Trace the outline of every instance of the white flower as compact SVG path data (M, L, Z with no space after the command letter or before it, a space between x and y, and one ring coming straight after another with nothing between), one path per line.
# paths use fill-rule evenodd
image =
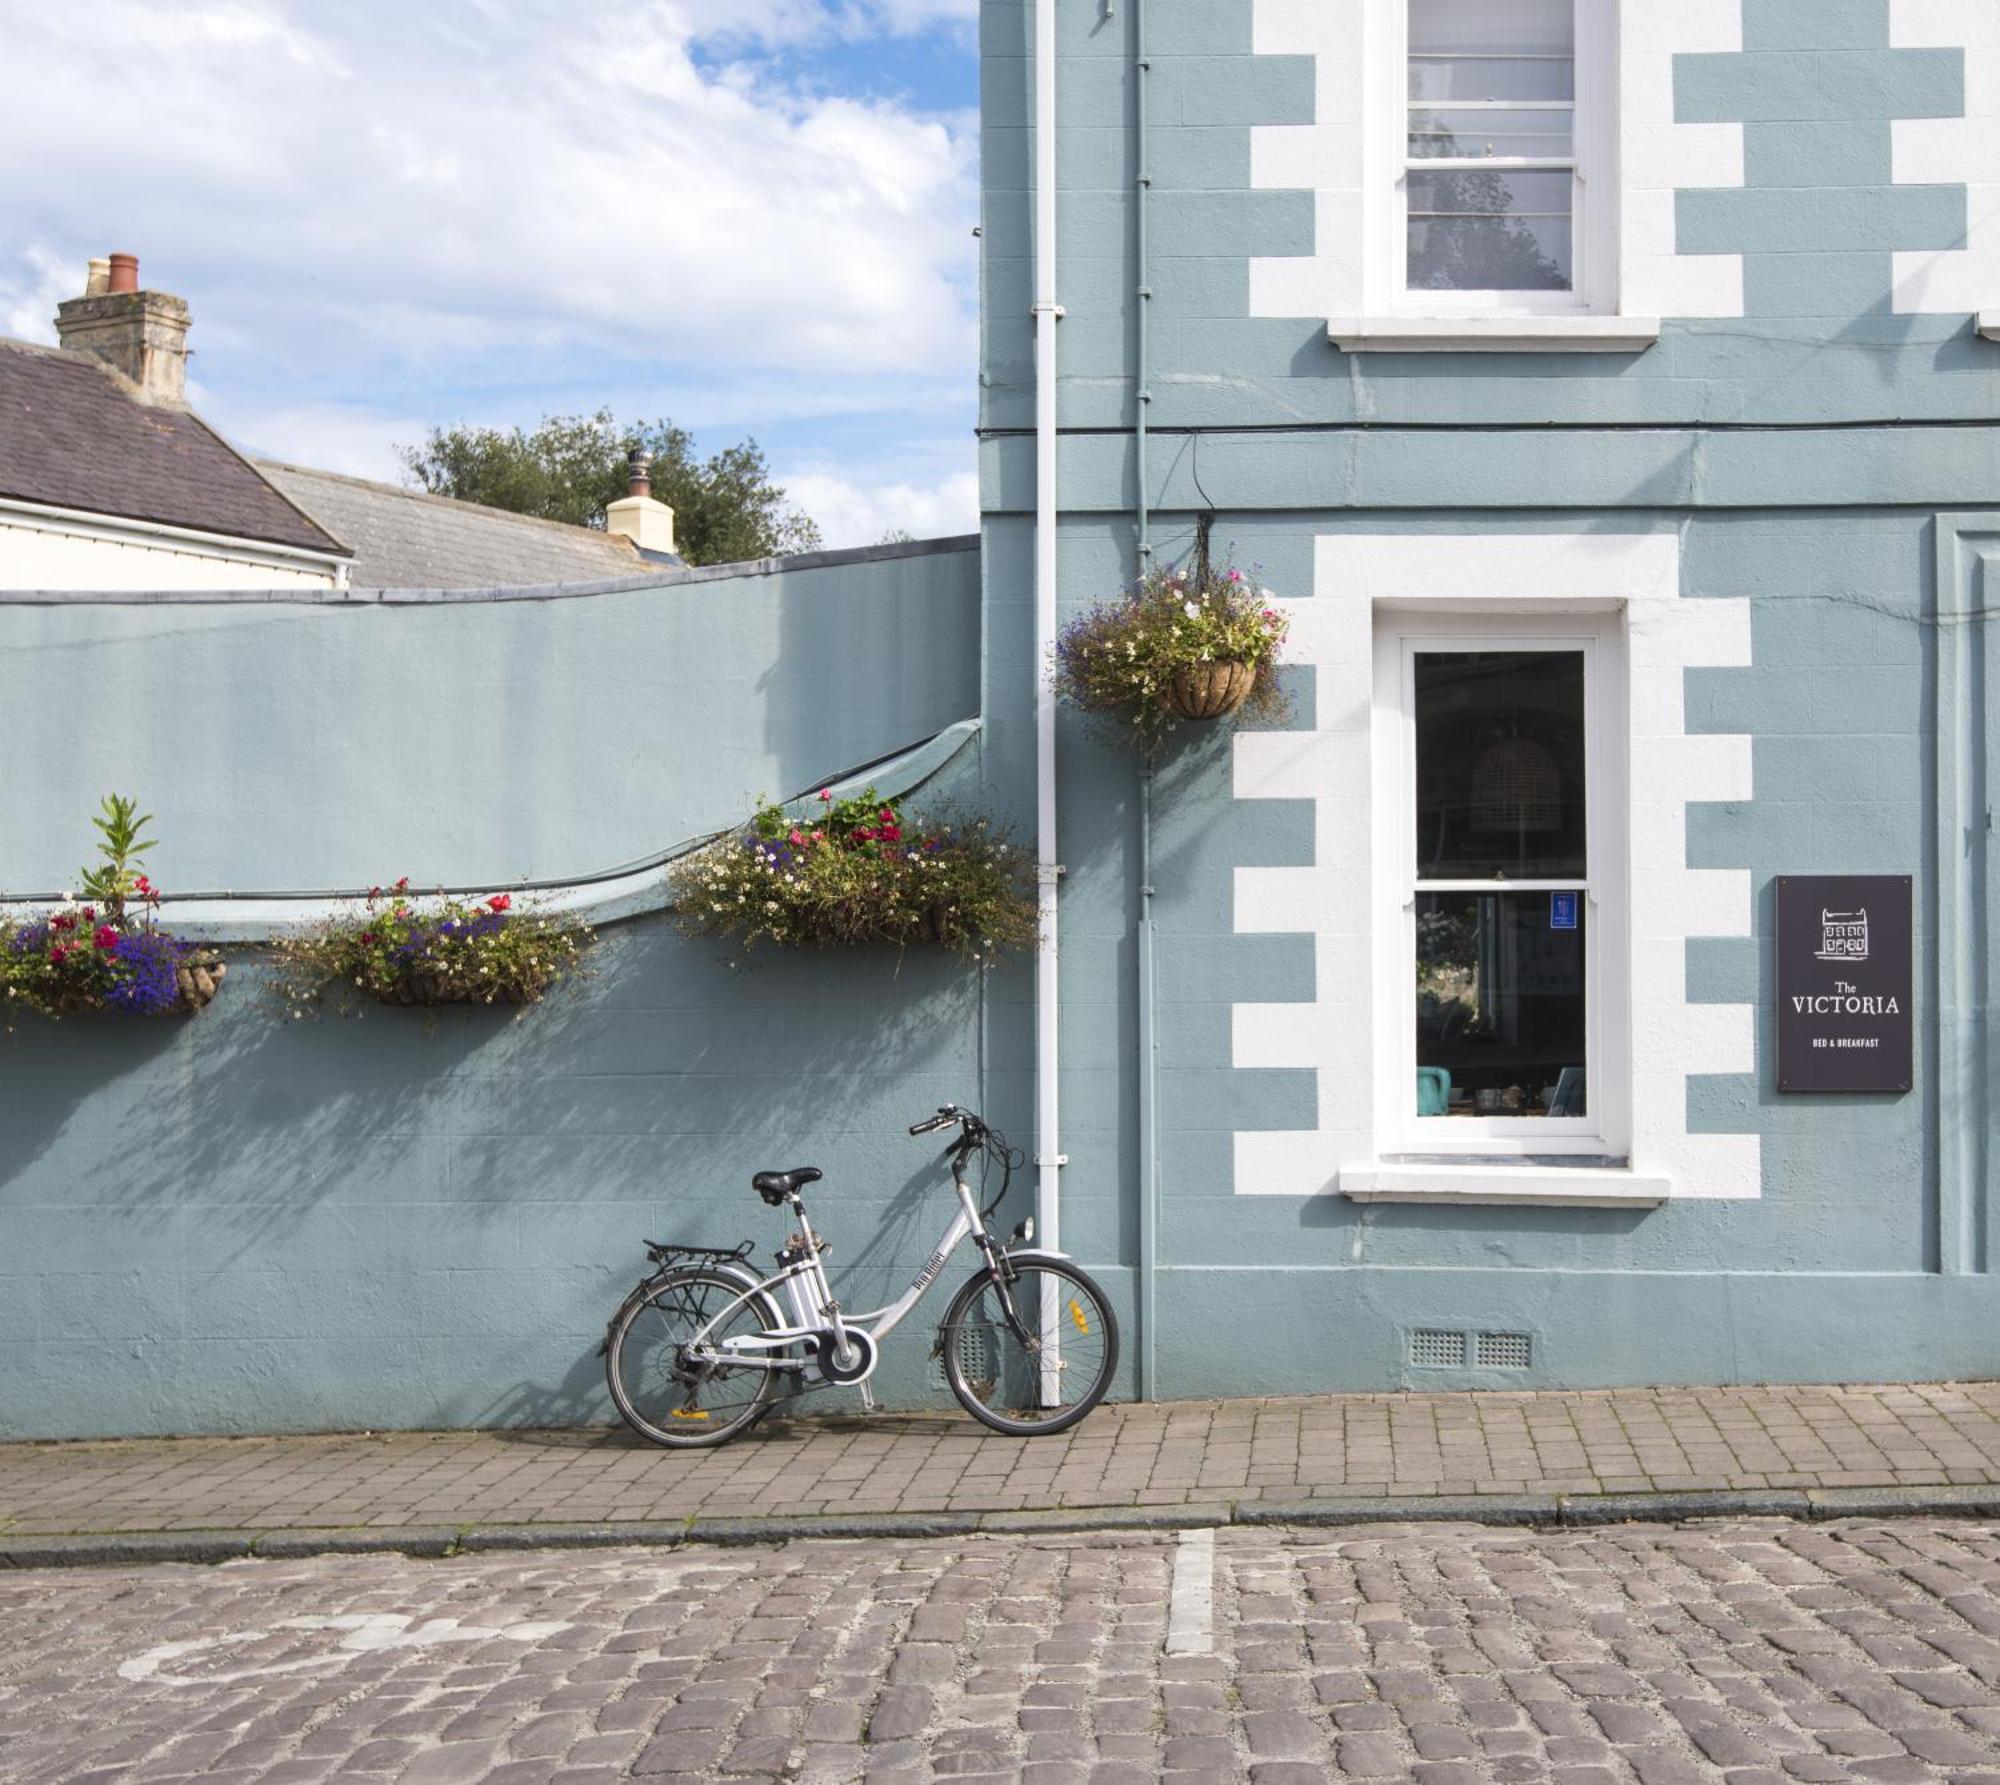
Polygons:
M75 903L75 896L73 892L65 890L61 895L61 901L65 904Z
M1190 619L1198 620L1201 616L1202 610L1199 602L1191 600L1184 604L1184 611Z
M1268 605L1276 602L1278 598L1274 591L1268 588L1260 588L1257 592L1259 599Z

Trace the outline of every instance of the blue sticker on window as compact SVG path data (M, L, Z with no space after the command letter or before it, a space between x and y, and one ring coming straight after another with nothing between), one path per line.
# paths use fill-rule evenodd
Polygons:
M1579 894L1573 891L1567 892L1553 892L1550 896L1550 929L1555 930L1574 930L1578 929Z

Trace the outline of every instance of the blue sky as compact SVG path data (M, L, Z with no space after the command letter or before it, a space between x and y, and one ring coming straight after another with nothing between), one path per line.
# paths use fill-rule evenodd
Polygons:
M40 175L0 187L0 334L49 340L55 302L78 292L91 254L137 252L144 283L190 300L196 406L248 450L394 481L398 453L436 422L522 423L605 405L630 418L673 417L712 447L752 434L832 544L868 543L892 528L955 532L974 524L976 0L434 0L420 9L390 0L312 6L293 0L100 0L90 8L9 8L9 106L0 111L0 156Z

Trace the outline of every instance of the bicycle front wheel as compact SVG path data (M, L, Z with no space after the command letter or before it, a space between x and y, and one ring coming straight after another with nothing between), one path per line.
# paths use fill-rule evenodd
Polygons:
M655 1444L677 1448L714 1447L743 1432L770 1410L777 1376L754 1366L703 1362L689 1357L686 1348L698 1333L712 1352L730 1337L759 1335L778 1323L775 1310L762 1295L746 1294L744 1283L725 1273L695 1266L654 1279L633 1292L614 1319L606 1349L607 1384L619 1412L631 1429Z
M1117 1365L1119 1338L1115 1318L1101 1288L1078 1267L1063 1260L1043 1258L1015 1262L1012 1283L997 1283L983 1271L959 1289L938 1331L947 1382L960 1404L983 1424L1008 1435L1031 1436L1060 1432L1081 1420L1105 1397Z

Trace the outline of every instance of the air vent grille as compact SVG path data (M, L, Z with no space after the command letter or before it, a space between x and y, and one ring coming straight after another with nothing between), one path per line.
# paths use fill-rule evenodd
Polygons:
M1475 1348L1476 1363L1483 1368L1528 1369L1532 1363L1532 1339L1529 1333L1482 1331L1476 1335Z
M1412 1329L1408 1335L1408 1354L1411 1365L1426 1368L1463 1368L1467 1360L1467 1335L1461 1331L1445 1329Z

